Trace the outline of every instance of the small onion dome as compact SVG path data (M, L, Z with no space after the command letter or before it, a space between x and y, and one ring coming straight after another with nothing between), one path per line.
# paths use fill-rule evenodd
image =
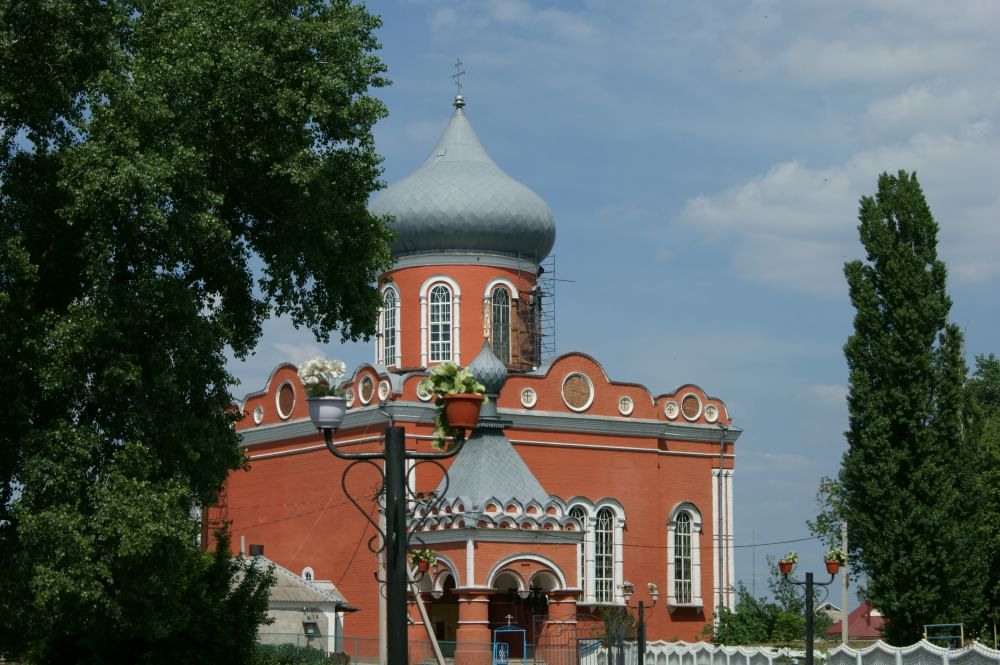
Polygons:
M391 215L395 220L390 227L397 233L391 249L395 257L412 254L463 251L520 256L539 263L549 254L555 242L555 223L551 210L538 195L503 172L490 158L480 143L462 108L465 103L456 98L455 112L431 154L417 170L380 193L369 206L375 215Z
M508 377L508 370L501 360L494 354L487 340L479 353L470 363L467 368L478 381L485 387L487 395L493 398L497 397L502 389Z

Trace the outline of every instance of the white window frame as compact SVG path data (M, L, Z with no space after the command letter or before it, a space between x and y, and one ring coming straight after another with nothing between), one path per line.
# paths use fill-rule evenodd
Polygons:
M702 594L701 553L700 538L702 531L702 515L694 503L684 502L675 506L670 514L667 532L667 602L669 607L704 607ZM676 574L675 559L679 554L676 547L678 532L678 517L682 514L686 514L690 519L690 598L686 600L678 597L676 593L676 585L678 581Z
M377 346L376 362L388 366L398 366L402 365L401 354L401 304L399 292L396 288L390 285L385 287L382 292L383 296L383 306L380 311L379 328L379 342ZM395 303L391 306L387 306L387 302L391 295ZM393 338L390 350L388 337L391 331Z
M498 286L492 292L490 301L491 321L491 329L490 334L492 350L497 357L505 364L510 364L512 355L512 320L513 300L509 290L503 286ZM500 331L506 339L506 348L500 348L498 354L498 346L497 335ZM498 303L497 298L501 293L506 299L506 303ZM506 320L501 320L497 315L499 309L504 315Z
M625 602L621 592L621 586L623 582L623 541L625 522L624 509L616 502L610 499L600 501L595 505L585 500L573 501L569 506L570 514L574 509L581 508L587 517L583 524L584 536L580 558L582 562L581 581L584 603L594 605L621 605ZM597 600L596 572L597 536L596 530L598 515L605 509L610 510L612 517L612 557L611 600Z
M457 282L453 279L444 275L436 275L426 280L421 287L419 296L421 312L421 366L425 367L449 360L461 365L460 337L460 314L461 292ZM450 356L442 360L430 360L431 343L430 338L430 305L429 300L432 290L438 286L444 286L448 288L451 295Z
M495 278L485 286L483 297L484 301L484 334L488 336L494 353L507 365L513 357L513 318L515 307L515 301L519 301L519 291L510 280L503 278ZM497 354L494 346L495 326L495 318L494 301L495 293L500 289L506 290L508 296L507 311L507 356L506 361L501 354Z
M584 536L579 545L579 550L577 560L577 572L578 586L583 592L584 598L588 597L587 570L587 543L589 531L589 516L587 507L578 504L571 507L568 512L569 515L578 519L581 525L581 530Z

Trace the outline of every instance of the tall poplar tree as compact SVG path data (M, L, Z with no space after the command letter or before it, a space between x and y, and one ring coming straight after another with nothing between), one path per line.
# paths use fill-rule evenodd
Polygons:
M867 258L845 264L850 299L855 309L854 330L845 347L849 373L849 446L839 474L840 496L850 524L852 564L866 573L868 598L888 619L887 638L897 644L911 643L921 638L923 624L964 623L974 631L982 625L986 567L981 524L975 519L978 459L976 449L963 434L965 368L962 333L947 321L951 303L946 291L946 270L936 252L938 228L915 175L900 171L897 175L881 174L875 197L861 197L859 233Z
M44 663L245 663L266 606L266 580L231 563L228 551L205 555L196 548L197 508L210 502L228 473L244 462L234 424L226 348L242 358L253 351L267 315L284 312L325 340L334 329L351 339L373 333L380 299L373 282L389 262L388 228L366 210L368 197L379 185L380 164L371 130L386 109L368 90L387 84L375 34L379 20L348 0L0 0L0 533L0 653Z

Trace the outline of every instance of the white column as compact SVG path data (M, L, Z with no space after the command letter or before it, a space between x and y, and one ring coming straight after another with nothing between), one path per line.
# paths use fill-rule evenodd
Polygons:
M586 560L585 561L585 576L584 583L585 591L584 596L587 601L593 602L595 598L594 580L596 575L595 554L595 538L594 531L596 523L596 514L588 514L585 523L585 532L584 543Z
M624 602L624 596L621 595L621 586L624 580L623 567L623 555L624 549L623 542L624 522L624 518L616 517L614 536L614 574L613 582L615 586L614 595L617 602Z
M468 538L466 542L466 579L463 586L470 587L475 585L474 571L475 569L475 546L473 538Z
M420 363L421 367L428 367L428 323L427 300L425 295L419 296L420 310Z
M733 469L727 469L724 474L724 484L726 513L725 518L725 529L724 533L725 543L724 555L727 567L725 595L727 608L731 610L735 609L732 580L735 580L734 559L734 552L733 487Z
M453 360L456 364L461 365L460 338L460 332L461 328L460 321L460 310L461 294L456 291L454 294L453 321Z
M720 528L720 507L721 498L719 494L719 469L713 469L711 474L712 480L711 484L712 502L711 523L714 535L712 550L713 554L712 561L713 581L712 585L713 591L712 606L716 615L717 609L720 604L720 595L722 587L722 570L720 566L720 558L722 550L722 536Z
M335 611L325 611L323 613L326 619L327 631L325 650L328 654L338 652L337 643L339 634L337 622L338 620L338 613Z
M394 363L397 368L402 366L403 329L401 315L401 302L402 298L401 294L397 293L395 309L395 327L396 333L395 354ZM386 364L389 364L387 359Z

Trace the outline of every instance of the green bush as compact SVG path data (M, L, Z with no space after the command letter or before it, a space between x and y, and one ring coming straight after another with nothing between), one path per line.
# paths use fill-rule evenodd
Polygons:
M327 654L323 651L312 647L301 647L290 644L282 645L258 645L251 665L339 665L345 661L341 654Z

